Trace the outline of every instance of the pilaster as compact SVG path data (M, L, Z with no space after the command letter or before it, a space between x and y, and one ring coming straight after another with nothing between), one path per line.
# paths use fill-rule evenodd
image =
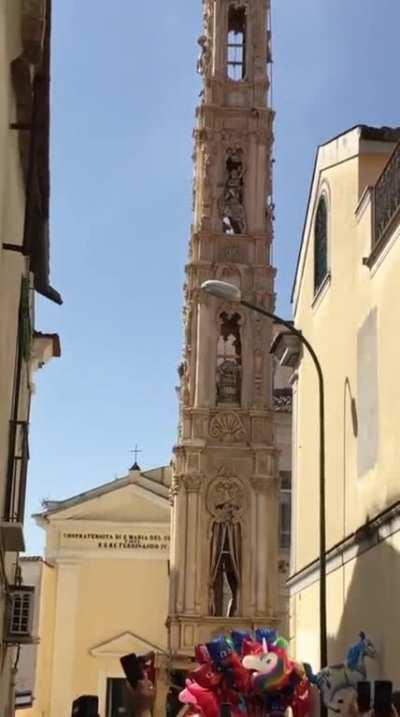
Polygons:
M76 627L78 623L77 614L79 607L79 580L80 562L77 560L59 559L56 564L57 576L56 607L55 605L54 647L52 669L51 702L51 714L58 715L68 715L71 710L71 702L70 697L73 693L74 679L74 671L76 667Z

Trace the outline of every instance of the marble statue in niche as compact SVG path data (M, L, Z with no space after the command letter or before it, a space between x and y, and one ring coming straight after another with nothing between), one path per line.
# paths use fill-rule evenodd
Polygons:
M220 211L222 222L222 229L225 234L242 234L246 233L247 227L246 216L244 204L244 179L245 171L243 159L243 152L239 149L228 149L227 154L225 171L226 175L223 194L220 203Z
M217 390L217 403L231 404L240 405L241 399L242 355L242 351L240 331L240 326L241 318L239 314L233 313L222 312L220 316L220 329L217 346L217 374L216 378Z

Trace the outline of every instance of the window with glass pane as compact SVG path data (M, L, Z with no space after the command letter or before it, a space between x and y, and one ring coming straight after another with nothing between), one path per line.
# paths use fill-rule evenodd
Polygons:
M291 533L291 471L281 471L280 474L281 483L280 498L280 549L290 549Z
M238 81L245 79L246 67L246 11L244 7L239 7L230 5L228 15L228 59L227 61L228 77L233 80Z
M328 272L328 259L327 257L328 245L327 210L326 199L322 196L319 201L315 219L314 232L314 291L317 291L323 282Z

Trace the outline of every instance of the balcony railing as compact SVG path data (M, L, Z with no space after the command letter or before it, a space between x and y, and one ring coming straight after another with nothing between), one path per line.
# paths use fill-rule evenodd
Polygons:
M388 236L388 231L400 213L400 142L396 147L375 186L374 193L374 227L373 248L376 246Z
M4 520L9 523L23 523L25 507L27 469L29 457L28 424L26 421L10 421L10 451L7 481L5 511Z

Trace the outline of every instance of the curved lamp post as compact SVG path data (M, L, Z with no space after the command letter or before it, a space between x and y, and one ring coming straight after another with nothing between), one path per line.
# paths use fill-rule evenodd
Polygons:
M327 647L327 619L326 596L326 517L325 494L325 438L324 383L322 370L317 356L312 346L299 330L294 327L291 322L283 319L273 313L242 299L241 290L237 287L229 283L216 280L210 280L203 283L201 288L207 293L227 301L240 304L271 319L276 323L285 327L290 334L294 335L307 350L313 362L317 372L319 393L319 520L320 524L319 543L320 603L319 607L320 615L320 653L321 669L328 664Z

